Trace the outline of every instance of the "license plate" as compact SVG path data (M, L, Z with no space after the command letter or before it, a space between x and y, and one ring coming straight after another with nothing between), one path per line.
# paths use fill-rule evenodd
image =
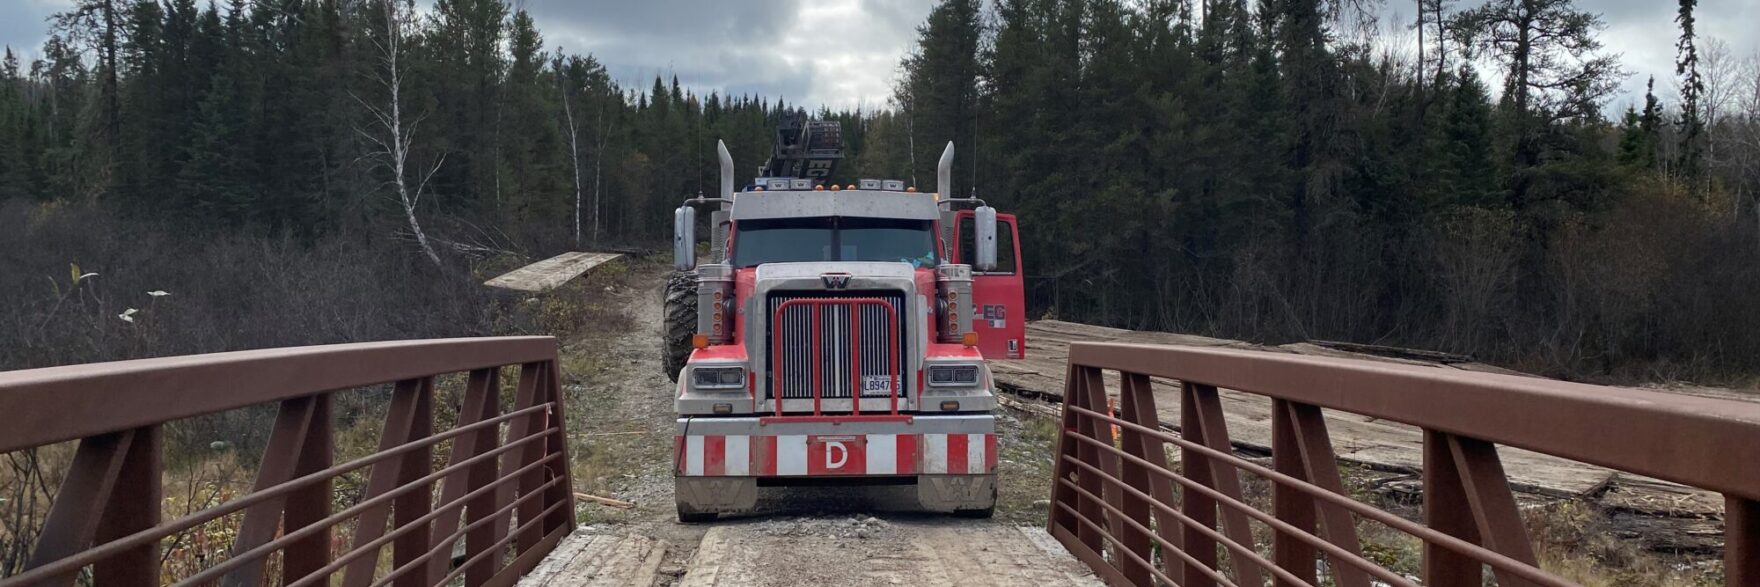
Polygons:
M862 393L867 394L873 392L888 392L892 389L891 382L891 377L888 375L865 375L862 379Z

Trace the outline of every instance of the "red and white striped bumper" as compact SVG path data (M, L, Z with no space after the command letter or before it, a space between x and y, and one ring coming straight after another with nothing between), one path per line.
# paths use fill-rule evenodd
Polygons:
M976 475L993 473L997 460L996 434L992 433L927 433L923 434L817 434L758 436L736 435L703 435L677 436L675 453L678 476L755 476L770 477L843 475L870 476L931 474Z

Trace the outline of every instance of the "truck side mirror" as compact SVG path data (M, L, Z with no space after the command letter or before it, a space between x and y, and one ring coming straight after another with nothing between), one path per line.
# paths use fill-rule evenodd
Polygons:
M695 250L695 238L696 210L687 205L675 209L674 228L674 246L675 268L680 271L688 271L694 269L696 265Z
M994 208L987 206L980 206L974 210L974 240L976 249L974 263L975 268L979 271L989 271L994 270L997 264L997 213Z

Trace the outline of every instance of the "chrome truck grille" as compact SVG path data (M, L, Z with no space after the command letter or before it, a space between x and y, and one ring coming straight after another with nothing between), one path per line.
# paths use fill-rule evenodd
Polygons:
M857 291L831 294L824 292L772 292L767 301L768 315L772 321L765 340L765 348L771 350L770 367L766 380L766 399L812 399L814 391L814 357L818 356L821 399L849 399L854 378L851 374L855 346L860 352L861 382L883 381L892 371L887 364L889 358L896 357L900 399L906 397L908 340L905 328L904 294L896 291ZM851 305L839 304L811 305L794 304L783 309L783 304L791 300L821 300L860 298L879 299L891 306L892 312L873 304L854 306L861 339L858 345L852 345ZM882 385L866 386L862 398L888 397L891 391ZM813 350L814 314L818 316L820 334L818 353ZM893 343L898 345L897 349L887 350ZM896 316L896 323L888 324Z

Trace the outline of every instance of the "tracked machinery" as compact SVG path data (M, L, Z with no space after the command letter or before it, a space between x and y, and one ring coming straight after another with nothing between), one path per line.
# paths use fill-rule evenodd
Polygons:
M675 275L667 287L667 368L676 384L675 494L680 521L697 522L754 509L760 487L799 485L913 485L924 510L989 517L996 501L995 384L985 359L1024 356L1023 291L1016 221L975 198L952 198L952 143L939 161L935 191L921 191L899 180L863 179L847 186L827 183L840 154L837 124L791 117L780 126L773 155L751 182L736 188L735 171L725 145L718 145L721 187L717 196L689 199L675 213ZM709 253L698 263L699 209L707 210Z

